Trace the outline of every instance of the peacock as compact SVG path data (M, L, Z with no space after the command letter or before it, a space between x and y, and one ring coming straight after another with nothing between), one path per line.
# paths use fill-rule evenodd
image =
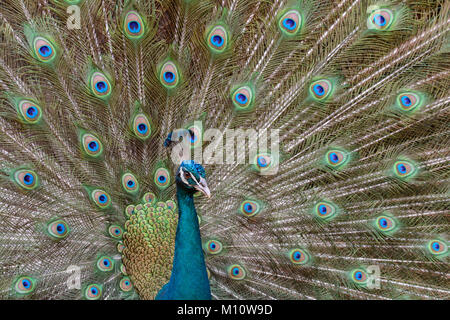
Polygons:
M0 10L0 299L46 300L79 299L286 299L450 299L448 254L450 154L450 1L438 0L2 0Z

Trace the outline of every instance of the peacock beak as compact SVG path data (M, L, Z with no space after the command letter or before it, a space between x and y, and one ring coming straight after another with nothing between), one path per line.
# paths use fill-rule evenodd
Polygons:
M205 179L203 178L201 178L198 184L194 186L195 189L203 193L207 198L211 198L211 193L208 187Z

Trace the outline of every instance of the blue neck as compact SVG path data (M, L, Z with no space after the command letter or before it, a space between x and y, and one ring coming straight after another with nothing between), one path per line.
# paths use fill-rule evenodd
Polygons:
M177 196L179 211L179 218L176 235L175 244L175 251L171 276L169 283L163 287L157 297L157 299L194 300L207 300L211 299L210 288L204 258L197 214L194 205L193 194L182 187L177 185Z

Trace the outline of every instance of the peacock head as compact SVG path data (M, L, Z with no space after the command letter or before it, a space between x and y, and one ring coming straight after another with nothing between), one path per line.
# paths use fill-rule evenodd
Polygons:
M191 160L185 160L181 162L181 163L177 171L176 177L176 181L177 185L183 188L189 192L189 191L193 193L199 191L209 198L211 197L210 191L207 185L205 169L199 164Z

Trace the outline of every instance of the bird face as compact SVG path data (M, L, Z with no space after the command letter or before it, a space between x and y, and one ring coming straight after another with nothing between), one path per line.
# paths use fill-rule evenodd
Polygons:
M176 179L177 184L181 184L184 188L193 191L191 192L199 191L203 193L206 197L210 198L211 194L206 182L206 176L204 168L199 164L191 160L183 161L180 165L177 172Z

